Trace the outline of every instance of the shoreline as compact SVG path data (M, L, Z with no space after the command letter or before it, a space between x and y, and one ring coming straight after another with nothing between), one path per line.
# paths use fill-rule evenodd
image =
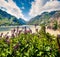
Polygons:
M55 31L51 29L46 29L46 32L52 34L50 35L58 36L56 35L60 34L60 32L57 30ZM9 33L10 35L11 33L12 28L11 30L7 31L0 31L0 35L2 33L5 35L8 31ZM32 31L32 33L36 33L35 28L35 26L30 26L30 28ZM42 28L40 26L37 26L38 30L38 31ZM19 28L20 31L22 28Z
M28 31L29 27L32 31L32 33L36 33L35 28L35 26L31 25L28 27L27 28ZM11 29L8 31L0 31L0 35L2 32L4 35L8 32L10 33L8 34L11 34L11 30L14 28ZM22 32L25 30L21 28L25 26L25 25L22 26L20 26L19 30L24 30ZM40 26L37 26L38 30L40 30ZM16 27L14 25L15 30L16 29L17 25Z

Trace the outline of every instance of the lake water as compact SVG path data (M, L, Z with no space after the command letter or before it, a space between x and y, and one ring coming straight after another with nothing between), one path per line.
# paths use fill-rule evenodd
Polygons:
M7 32L11 32L12 29L17 27L18 26L1 26L0 29L0 33L2 33L6 34ZM21 28L20 29L26 26L26 27L31 29L32 31L32 33L36 33L35 28L35 26L33 25L23 25L18 27ZM51 29L46 29L46 32L50 33L52 35L57 36L57 34L60 34L60 31L55 31ZM38 30L40 30L42 28L39 26L37 26Z
M1 26L0 29L0 34L3 33L5 35L8 31L10 36L11 34L11 30L18 27L18 26ZM23 28L26 27L28 31L30 28L32 31L32 33L36 33L35 26L33 25L21 25L23 26L19 26L19 28L21 31L21 28L23 33L25 29ZM40 31L40 26L38 26L37 27Z
M3 31L9 31L13 29L13 28L17 28L17 26L1 26L0 28L0 32ZM30 28L34 27L34 25L23 25L18 27L21 28L25 27Z

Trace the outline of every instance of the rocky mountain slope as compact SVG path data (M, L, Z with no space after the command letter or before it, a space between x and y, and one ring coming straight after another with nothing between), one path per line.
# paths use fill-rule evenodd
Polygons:
M40 15L37 16L31 19L28 23L29 24L46 24L51 23L51 21L58 19L59 22L60 12L60 11L53 11L51 12L45 12Z

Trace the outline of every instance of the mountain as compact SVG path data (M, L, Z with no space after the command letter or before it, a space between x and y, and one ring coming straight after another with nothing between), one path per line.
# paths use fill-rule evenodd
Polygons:
M53 14L52 18L59 18L60 16L60 11L56 11L54 15Z
M35 17L31 19L30 20L28 23L29 24L40 24L38 25L43 24L47 24L51 22L51 18L53 20L57 19L55 18L60 16L60 12L59 14L60 11L52 11L50 12L43 12L42 14Z
M11 15L4 11L3 12L0 8L0 26L3 25L9 25L7 26L14 25L25 25L26 23L26 21L21 18L19 18L19 19L14 16Z

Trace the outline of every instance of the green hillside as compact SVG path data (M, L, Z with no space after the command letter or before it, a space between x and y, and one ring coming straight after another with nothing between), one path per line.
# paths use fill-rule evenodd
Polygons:
M4 25L2 26L4 26L17 25L21 25L26 24L26 21L21 18L17 19L17 18L11 15L4 11L0 10L0 26Z
M60 16L59 12L60 12L60 11L53 11L51 12L45 12L40 15L37 16L31 19L28 23L29 24L40 24L38 25L43 24L48 24L52 21L49 19L53 18L53 20L58 17Z

